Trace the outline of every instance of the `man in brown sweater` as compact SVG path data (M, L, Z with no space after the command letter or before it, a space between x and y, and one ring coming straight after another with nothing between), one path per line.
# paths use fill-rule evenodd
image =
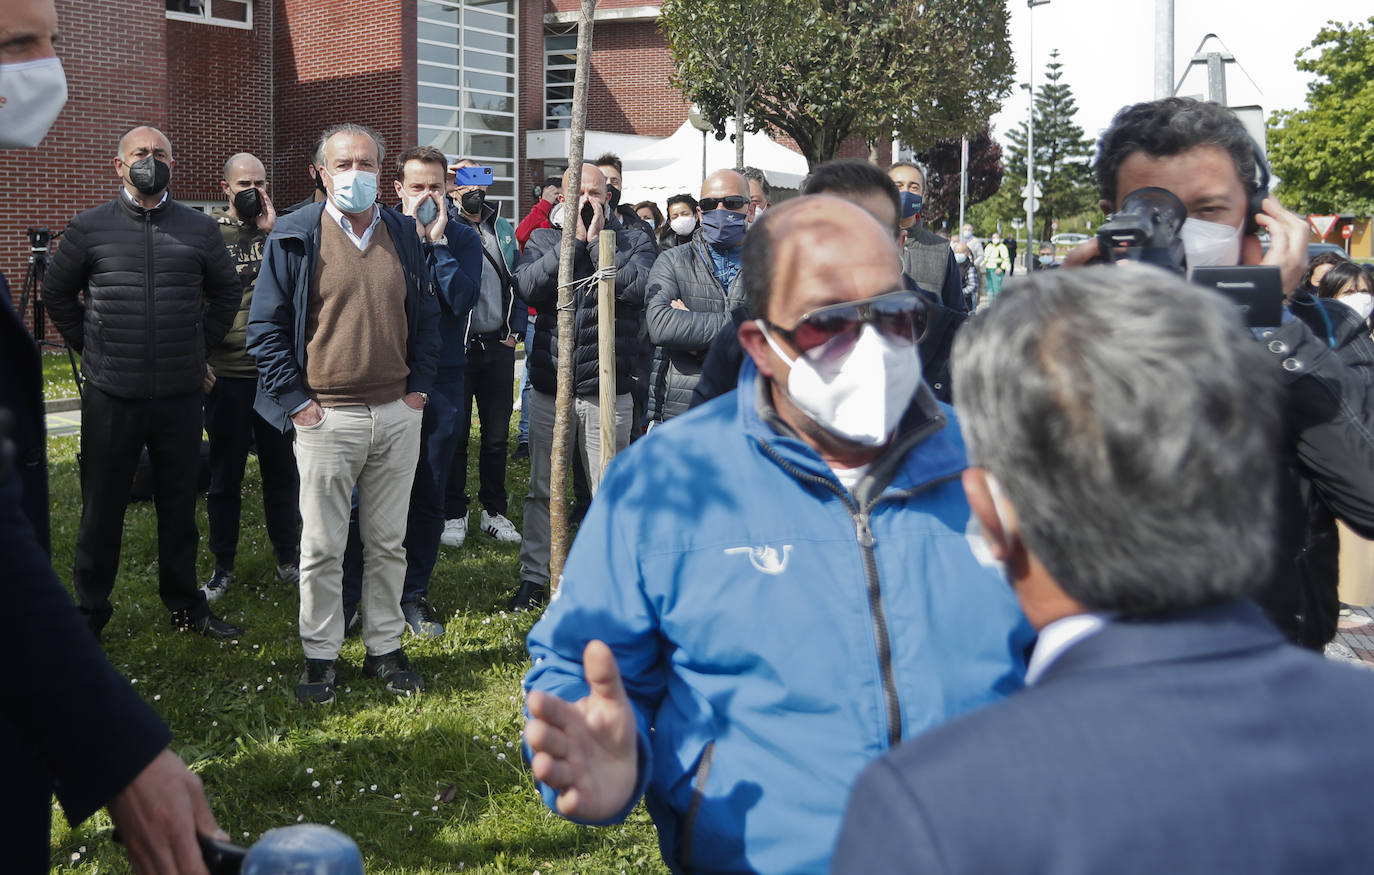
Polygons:
M316 160L329 197L280 219L267 244L250 313L246 343L260 370L256 409L281 429L295 428L302 525L300 565L300 629L306 665L296 690L299 702L329 703L334 700L335 664L343 638L342 561L354 488L358 494L358 518L365 554L361 608L366 656L362 669L399 695L423 690L399 643L404 624L400 601L406 566L405 537L408 504L419 453L422 412L436 373L440 343L437 327L439 310L423 249L433 245L415 219L376 205L377 175L383 155L379 138L370 129L345 123L326 130L317 145Z

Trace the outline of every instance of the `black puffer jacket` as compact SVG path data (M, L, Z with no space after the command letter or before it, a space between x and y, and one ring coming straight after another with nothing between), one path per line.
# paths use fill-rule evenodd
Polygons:
M514 271L516 293L537 311L534 348L530 351L528 364L532 388L547 394L556 394L557 366L557 280L562 230L549 228L534 230ZM631 372L639 350L645 291L657 250L651 238L639 230L625 230L616 218L608 218L605 228L616 231L616 304L615 313L616 395L631 392ZM596 396L599 388L597 310L597 285L593 283L574 291L574 393L579 396ZM594 239L585 243L575 243L574 279L581 280L593 275L599 262L599 243Z
M730 321L730 312L745 302L743 273L737 275L728 294L716 276L705 242L699 229L690 243L664 251L659 257L649 277L645 309L649 338L655 346L648 409L649 421L663 422L688 410L707 353L714 339ZM675 300L681 300L688 310L673 308L670 303Z
M1279 328L1263 330L1260 341L1282 371L1288 389L1287 438L1284 443L1285 474L1279 481L1280 524L1275 540L1276 572L1256 597L1269 616L1294 643L1319 650L1335 636L1338 617L1338 537L1334 519L1340 519L1362 537L1374 537L1374 404L1369 377L1374 371L1374 350L1357 315L1350 308L1327 305L1331 329L1316 308L1296 298L1290 308L1299 318Z
M241 284L214 218L168 199L149 211L122 193L112 201L77 215L69 224L44 280L43 297L51 318L69 344L82 354L82 373L91 385L112 396L133 399L159 398L199 391L205 375L206 350L218 344L228 331L241 300Z

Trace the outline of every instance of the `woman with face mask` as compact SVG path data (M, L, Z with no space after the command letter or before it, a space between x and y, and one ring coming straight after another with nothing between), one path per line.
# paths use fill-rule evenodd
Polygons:
M1324 301L1334 300L1353 309L1365 322L1365 332L1369 332L1371 325L1370 319L1374 306L1374 296L1369 275L1359 266L1349 261L1343 261L1333 265L1324 273L1316 287L1316 296Z
M698 206L696 199L686 192L670 197L667 202L668 211L667 220L658 233L660 250L670 248L690 242L697 225L696 215Z

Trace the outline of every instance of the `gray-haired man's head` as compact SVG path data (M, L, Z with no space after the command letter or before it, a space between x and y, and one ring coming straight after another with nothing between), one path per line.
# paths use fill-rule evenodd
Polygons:
M1016 534L1064 592L1088 610L1140 615L1187 608L1244 595L1265 579L1272 563L1282 398L1278 377L1229 302L1163 271L1136 264L1041 273L1010 287L992 308L970 321L957 337L953 358L954 398L973 465L993 474L1014 511Z

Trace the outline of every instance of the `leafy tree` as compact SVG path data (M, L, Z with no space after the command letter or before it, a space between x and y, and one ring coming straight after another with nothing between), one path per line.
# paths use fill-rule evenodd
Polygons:
M1040 240L1049 240L1054 219L1074 215L1092 208L1098 202L1098 192L1090 161L1094 145L1075 121L1077 106L1069 86L1062 82L1062 67L1056 49L1046 67L1046 84L1036 92L1034 117L1035 179L1043 192L1037 203L1036 217L1040 222ZM1010 145L1007 163L1007 185L1015 185L1016 203L1020 206L1026 178L1026 126L1024 122L1008 133Z
M873 144L897 138L918 147L979 129L1009 90L1012 67L1005 0L926 0L898 3L875 0L771 0L766 4L732 0L663 0L659 19L676 66L673 82L721 128L726 117L744 118L748 130L771 130L792 137L812 167L833 157L844 139L860 135Z
M1273 171L1282 180L1276 192L1286 205L1300 213L1334 214L1346 211L1369 216L1374 210L1374 105L1374 16L1366 22L1344 25L1331 21L1317 34L1311 45L1296 54L1296 68L1317 75L1309 87L1305 109L1274 112L1268 123L1268 144Z
M917 159L928 168L922 213L923 221L927 227L936 227L948 222L957 222L959 213L961 162L961 138L951 138L938 141L925 150L917 153ZM966 205L976 204L994 195L1002 185L1005 171L1002 159L1002 146L990 135L990 128L985 125L981 132L969 138L968 186L966 195Z

